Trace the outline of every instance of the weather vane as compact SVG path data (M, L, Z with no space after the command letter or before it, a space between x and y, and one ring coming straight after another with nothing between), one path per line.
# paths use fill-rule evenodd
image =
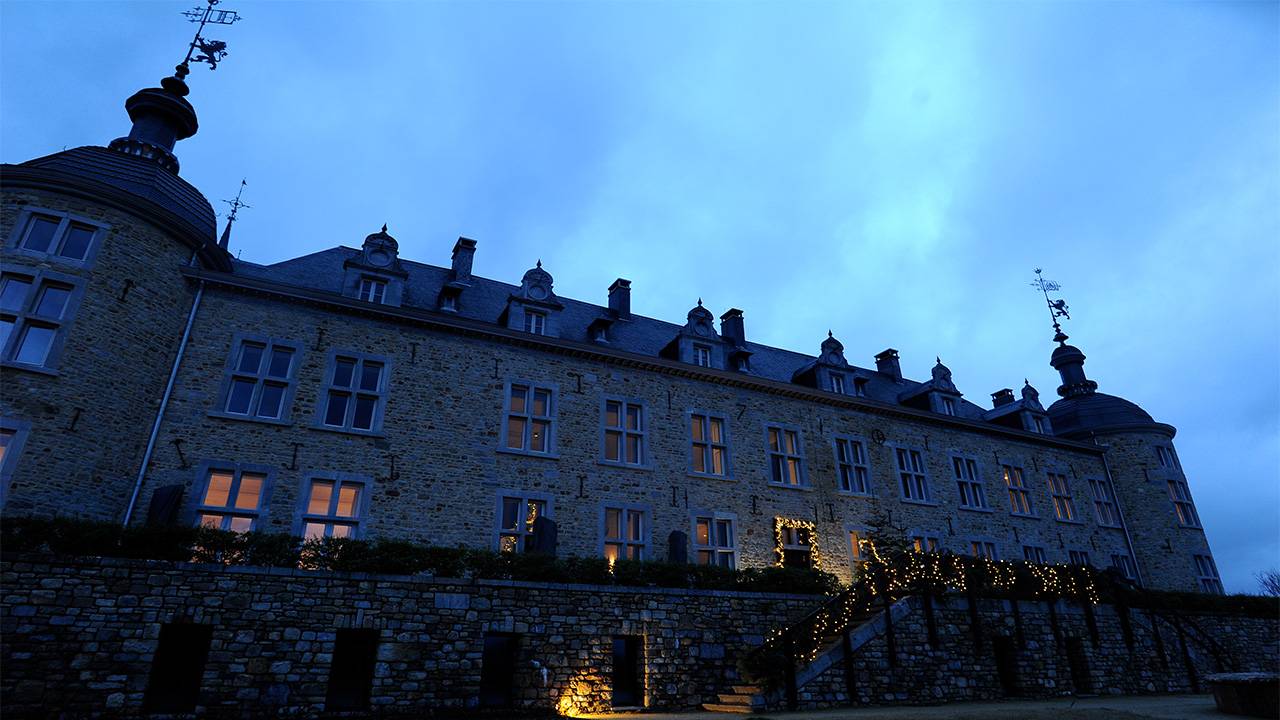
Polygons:
M1041 268L1034 268L1037 279L1029 284L1042 291L1051 316L1052 323L1055 330L1054 341L1064 345L1068 337L1062 330L1057 318L1065 318L1069 320L1068 306L1065 300L1061 299L1054 300L1049 297L1049 292L1059 292L1061 288L1057 282L1043 279Z
M246 180L242 179L236 198L233 200L222 200L222 202L229 204L232 208L228 218L229 223L234 222L238 211L241 207L248 208L253 207L241 201L241 197L244 188L247 184Z
M216 70L217 65L227 54L225 41L207 39L202 36L206 24L230 25L242 19L235 10L216 10L215 6L219 4L221 0L207 0L207 6L194 8L181 14L189 19L189 22L200 23L184 60L176 68L175 77L182 81L190 73L189 63L193 61L198 63L207 62L212 70Z

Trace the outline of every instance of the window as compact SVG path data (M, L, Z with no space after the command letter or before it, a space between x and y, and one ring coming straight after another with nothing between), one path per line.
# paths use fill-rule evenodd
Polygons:
M15 246L30 253L82 263L88 260L96 249L99 236L105 229L98 225L70 217L64 214L29 211L20 223Z
M533 334L542 335L546 335L546 325L547 315L542 312L527 310L526 308L524 316L524 330L529 333Z
M234 469L210 468L207 473L204 492L197 510L197 521L199 525L216 529L247 532L255 529L264 504L267 476L265 472L251 472Z
M983 540L974 540L970 542L970 553L973 557L994 560L999 560L996 546L994 542Z
M924 463L921 452L913 449L897 448L895 453L900 477L900 490L904 500L914 502L932 502Z
M1196 566L1201 590L1206 593L1219 594L1225 594L1216 565L1211 556L1195 554L1193 558Z
M1053 499L1056 518L1061 521L1076 522L1077 518L1068 482L1066 476L1059 473L1049 472L1047 478L1049 489Z
M1086 566L1091 564L1090 557L1088 551L1080 550L1068 550L1069 564L1076 565Z
M836 465L838 474L839 488L842 492L865 495L870 493L869 478L869 470L865 445L861 440L837 436L834 441Z
M728 441L726 431L726 422L724 418L696 412L691 412L690 417L691 459L691 470L695 473L724 477L728 477Z
M941 411L944 414L952 416L957 415L957 406L954 398L946 397L939 398Z
M953 457L952 462L960 500L960 508L988 510L983 484L979 477L976 461L968 458Z
M1117 569L1124 578L1128 580L1136 580L1136 570L1131 557L1126 554L1111 554L1111 567Z
M714 565L731 568L735 567L734 521L731 517L719 515L707 515L694 518L694 551L697 564L706 565Z
M1029 491L1025 482L1022 468L1005 465L1002 467L1004 479L1008 488L1012 514L1019 515L1032 515Z
M503 552L523 552L527 550L536 520L543 516L550 517L549 501L545 498L537 498L508 494L500 497L499 508L498 549Z
M51 368L56 366L65 334L65 325L73 314L80 295L79 288L71 278L48 273L36 273L31 275L4 273L0 278L0 360L26 366Z
M324 392L325 402L322 426L347 430L373 432L382 427L387 378L386 360L378 356L335 354L330 359L329 379Z
M265 419L288 419L294 380L298 363L298 345L284 341L241 337L236 340L228 366L222 409L224 414Z
M1161 468L1176 469L1180 469L1180 465L1172 446L1156 446L1155 448L1159 465Z
M3 507L8 496L9 488L14 476L18 461L30 429L30 424L25 421L21 421L8 417L0 417L0 507Z
M830 375L831 391L838 394L845 394L845 378L842 374L832 373Z
M781 539L782 566L790 568L812 568L812 548L813 540L810 528L785 525L780 528L782 540Z
M711 367L711 348L705 345L695 344L693 347L693 352L694 364L703 367Z
M1180 525L1188 527L1201 527L1200 520L1192 500L1187 483L1179 478L1168 480L1168 487L1169 495L1174 507Z
M198 703L201 683L211 643L212 626L204 624L166 623L161 626L156 650L152 662L143 703L145 713L186 713L194 711Z
M550 455L554 449L553 429L554 391L550 388L512 382L509 386L504 443L507 449Z
M865 545L868 542L867 531L861 528L849 529L849 535L851 559L851 569L856 572L869 557L871 550Z
M647 531L644 510L621 507L604 507L604 534L603 546L604 556L611 561L619 559L640 560L644 559L645 539Z
M632 465L643 465L645 461L646 432L644 407L640 403L606 399L604 403L604 461Z
M770 460L770 482L780 485L798 487L806 484L804 473L802 449L797 430L771 425L767 427L768 448Z
M377 629L336 629L324 707L325 712L346 711L365 711L369 707L376 662L379 634Z
M858 397L864 397L867 395L866 388L868 381L866 378L854 378L854 395Z
M910 538L913 551L919 553L930 553L939 552L941 548L941 543L939 537L922 534L912 534Z
M1030 563L1043 564L1047 563L1047 557L1045 549L1039 546L1024 545L1023 548L1024 561Z
M1089 484L1099 525L1111 527L1120 527L1119 517L1114 497L1109 484L1105 480L1089 479Z
M379 304L383 303L385 298L387 285L386 281L378 279L366 278L361 278L358 290L358 298L363 301Z
M367 500L365 482L341 479L317 479L310 480L307 491L303 517L303 536L307 539L327 537L354 537L358 534L362 503Z
M1046 427L1044 418L1037 416L1032 416L1032 426L1035 433L1046 434Z

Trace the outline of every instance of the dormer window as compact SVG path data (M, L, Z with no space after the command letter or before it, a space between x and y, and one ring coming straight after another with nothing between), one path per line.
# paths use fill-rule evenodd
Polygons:
M832 373L830 376L831 391L838 394L846 394L844 375Z
M1046 432L1044 418L1033 415L1032 420L1035 433L1045 434Z
M694 364L703 367L711 367L711 348L705 345L695 344L693 347L693 354Z
M383 280L370 278L361 278L360 285L358 291L358 297L360 300L377 304L382 304L385 300L387 283Z
M536 311L526 310L524 318L524 330L531 334L542 335L546 334L546 321L547 317L545 313Z
M457 295L448 294L443 296L441 302L441 310L451 312L457 312Z
M942 413L947 415L954 416L957 414L957 408L955 399L948 397L940 397L940 408Z
M854 378L854 390L853 394L858 397L866 397L866 388L868 381L866 378Z

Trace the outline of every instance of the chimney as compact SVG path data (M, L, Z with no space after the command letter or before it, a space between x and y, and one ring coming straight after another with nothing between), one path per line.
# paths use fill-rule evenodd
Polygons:
M477 241L464 237L459 237L453 250L452 257L452 282L470 283L473 260Z
M741 347L745 346L745 328L742 310L731 308L724 313L721 317L720 333L722 337L730 341L737 347Z
M899 360L899 355L897 350L892 348L888 348L875 356L877 371L890 376L896 381L902 381L902 376Z
M993 402L993 408L997 408L1014 402L1015 398L1012 389L1008 388L1005 388L991 394Z
M631 316L630 307L630 281L622 278L617 278L608 288L608 306L617 319L624 320L629 320Z

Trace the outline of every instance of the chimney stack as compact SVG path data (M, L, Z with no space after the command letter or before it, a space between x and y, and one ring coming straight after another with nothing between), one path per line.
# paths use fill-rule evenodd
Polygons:
M746 343L743 313L740 309L732 308L722 314L721 319L720 333L723 338L732 342L735 347L744 347Z
M1012 389L1008 388L1005 388L991 394L993 402L993 408L998 408L1004 405L1015 402L1015 398Z
M453 250L452 257L452 282L470 283L474 255L477 241L464 237L459 237Z
M630 281L622 278L617 278L608 288L608 306L616 318L622 320L629 320L631 316L630 305Z
M875 356L877 371L884 374L891 376L894 381L902 381L902 375L900 366L898 350L892 348L888 348Z

